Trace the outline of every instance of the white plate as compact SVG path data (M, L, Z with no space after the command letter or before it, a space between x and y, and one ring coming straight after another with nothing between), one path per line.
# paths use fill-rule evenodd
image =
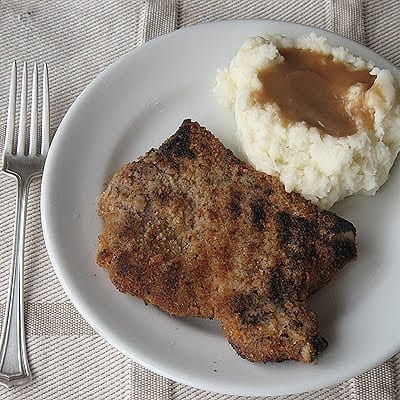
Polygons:
M374 198L352 198L335 208L339 214L353 221L358 230L359 260L345 268L331 284L312 299L312 306L321 322L322 331L329 341L329 347L313 366L288 361L280 364L253 364L240 358L223 338L217 322L194 319L180 319L171 317L137 299L117 292L108 279L107 273L95 264L97 239L102 224L96 214L96 199L111 175L126 162L133 160L151 147L155 147L176 130L185 117L197 120L216 134L229 147L235 149L233 116L216 102L211 93L217 68L227 65L244 40L250 36L276 32L292 37L313 31L326 36L333 44L346 46L350 51L391 70L400 79L399 72L389 63L368 49L341 37L309 27L287 23L257 20L212 23L180 30L150 42L122 57L91 83L77 99L64 118L53 141L44 172L42 198L42 219L46 245L57 275L72 302L92 326L114 346L147 368L177 381L207 390L240 395L262 395L283 394L313 390L345 380L379 364L400 349L400 314L395 308L400 302L400 276L398 234L400 225L399 201L400 197L399 170L395 168L389 181Z

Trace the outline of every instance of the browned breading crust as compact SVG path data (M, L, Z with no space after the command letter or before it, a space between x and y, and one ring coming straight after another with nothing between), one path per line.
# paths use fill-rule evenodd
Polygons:
M153 149L137 161L127 164L116 173L99 199L99 213L104 221L104 228L99 238L97 261L99 265L108 269L111 280L120 291L137 296L173 315L215 318L221 322L224 335L239 355L251 361L280 361L289 359L310 362L327 347L327 343L320 333L315 315L306 308L305 301L313 293L328 283L336 272L356 257L355 228L351 223L327 211L320 211L313 204L294 193L287 193L278 179L258 171L238 159L208 131L197 123L186 119L177 132L163 143L159 149Z

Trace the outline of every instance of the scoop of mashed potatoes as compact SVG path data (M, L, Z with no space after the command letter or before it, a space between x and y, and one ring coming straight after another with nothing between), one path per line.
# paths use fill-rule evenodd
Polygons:
M238 137L248 161L257 169L280 178L288 192L295 191L324 209L328 209L336 202L350 195L357 194L373 195L386 180L400 147L400 103L398 85L390 71L380 69L351 54L345 49L332 47L326 38L311 34L294 39L290 39L278 35L250 38L242 46L227 68L218 71L214 93L221 104L233 110L236 120ZM271 102L261 103L256 100L255 93L259 92L262 85L259 79L259 73L283 60L279 50L289 48L305 49L329 56L336 62L343 62L350 70L363 70L368 69L370 74L377 77L362 99L372 114L372 128L367 129L356 119L357 133L341 137L335 137L322 132L318 127L312 126L303 121L283 123L278 105ZM346 97L349 105L360 101L358 86L349 87Z

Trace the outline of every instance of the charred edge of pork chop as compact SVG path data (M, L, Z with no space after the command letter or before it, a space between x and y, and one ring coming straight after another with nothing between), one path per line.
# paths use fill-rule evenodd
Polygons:
M225 337L240 356L253 362L280 362L288 359L297 361L310 362L314 361L316 357L324 351L328 345L327 341L322 337L318 329L318 323L313 313L307 310L304 303L296 303L287 302L283 307L277 306L270 302L263 302L254 304L254 292L248 299L248 295L241 295L232 297L230 302L232 307L231 313L228 313L222 325Z
M328 283L336 271L356 257L355 230L353 225L332 213L322 211L296 193L286 193L278 179L260 172L239 160L208 131L196 123L186 119L177 132L163 143L158 150L153 149L137 161L127 165L114 175L106 191L99 197L99 212L104 220L104 229L99 238L98 264L108 268L111 280L120 291L137 296L173 315L217 318L222 324L225 336L240 355L252 361L279 361L290 359L311 362L327 345L321 335L314 314L306 310L304 302L314 292Z

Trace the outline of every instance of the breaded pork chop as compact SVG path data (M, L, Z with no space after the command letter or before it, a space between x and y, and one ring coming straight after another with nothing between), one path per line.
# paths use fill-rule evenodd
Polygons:
M356 257L355 228L351 223L330 212L322 211L298 194L286 192L278 179L256 170L238 159L208 131L197 123L186 119L177 132L163 143L159 149L152 149L137 161L127 164L116 173L99 199L99 212L104 221L104 228L99 238L97 261L100 266L107 268L112 282L120 291L139 297L173 315L215 318L220 321L226 338L239 355L251 361L270 361L295 360L310 362L327 346L326 340L321 336L316 318L307 308L305 302L310 295L328 283L336 272Z

